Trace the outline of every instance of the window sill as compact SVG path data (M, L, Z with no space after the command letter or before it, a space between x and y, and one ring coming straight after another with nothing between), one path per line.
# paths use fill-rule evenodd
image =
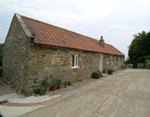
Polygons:
M75 67L70 67L73 68L80 68L77 66L73 66Z

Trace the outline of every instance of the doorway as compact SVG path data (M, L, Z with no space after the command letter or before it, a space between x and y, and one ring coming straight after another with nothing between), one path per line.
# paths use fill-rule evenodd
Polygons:
M103 54L100 54L99 61L99 69L102 73L103 71Z

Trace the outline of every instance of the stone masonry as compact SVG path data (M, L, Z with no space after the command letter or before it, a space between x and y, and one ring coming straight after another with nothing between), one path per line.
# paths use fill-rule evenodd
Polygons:
M61 80L66 81L68 80L74 82L76 82L91 77L91 73L98 70L99 54L97 53L80 51L74 50L64 49L49 47L43 47L32 45L31 47L30 45L29 63L28 82L28 87L32 87L38 85L39 85L42 80L43 79L48 77L51 76L54 78L59 79L63 79ZM72 68L72 58L74 54L78 54L78 60L79 67L77 68Z
M40 83L44 78L48 78L51 76L54 78L59 79L63 79L61 80L66 81L68 80L74 82L76 82L91 77L92 72L97 71L99 68L99 60L100 54L98 53L81 51L77 50L73 50L65 49L50 47L46 47L31 45L30 47L29 60L28 84L28 87L32 87L40 84ZM124 60L124 58L123 57L108 55L104 55L103 68L114 68L114 70L122 68ZM79 58L79 68L72 68L72 58L74 54L78 54ZM107 65L107 61L108 59L108 63ZM115 59L110 59L113 58Z
M124 64L124 58L125 57L112 55L104 54L103 59L103 69L113 68L111 69L115 70L123 68Z
M28 48L29 40L25 34L16 16L15 15L12 21L11 26L9 30L8 34L5 41L4 51L3 66L3 78L5 81L7 80L9 84L13 84L20 89L24 89L25 88L28 72L28 57L29 53Z
M10 84L16 86L20 91L25 92L31 90L36 87L40 86L43 79L52 77L58 79L62 79L62 81L66 81L68 80L72 82L75 82L83 80L91 77L92 72L99 70L100 57L102 53L91 52L72 49L68 49L49 46L34 45L30 43L30 35L25 28L22 28L22 24L17 15L15 15L13 19L7 36L5 42L4 50L3 67L3 79ZM123 66L124 58L123 56L115 56L111 55L103 54L103 69L112 67L114 69L119 69ZM78 54L78 68L74 68L72 67L73 55L76 55L74 54Z

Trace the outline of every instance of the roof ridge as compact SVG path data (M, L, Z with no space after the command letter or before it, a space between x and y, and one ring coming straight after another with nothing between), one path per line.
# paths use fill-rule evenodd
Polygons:
M53 26L59 28L63 29L64 30L78 34L85 37L91 38L93 40L98 41L98 40L86 35L81 34L74 31L72 31L68 29L63 28L55 25L50 24L46 22L42 21L32 18L22 15L19 16L27 18L33 20L34 20L38 22L42 23Z

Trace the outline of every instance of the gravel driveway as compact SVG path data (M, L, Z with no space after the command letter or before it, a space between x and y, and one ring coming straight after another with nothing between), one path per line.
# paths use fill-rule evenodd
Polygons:
M88 84L86 87L80 88L75 92L74 91L70 91L70 95L67 96L63 99L51 104L47 106L21 116L22 117L150 117L150 70L138 69L127 69L127 70L116 73L114 75L110 75L94 81L94 82Z

